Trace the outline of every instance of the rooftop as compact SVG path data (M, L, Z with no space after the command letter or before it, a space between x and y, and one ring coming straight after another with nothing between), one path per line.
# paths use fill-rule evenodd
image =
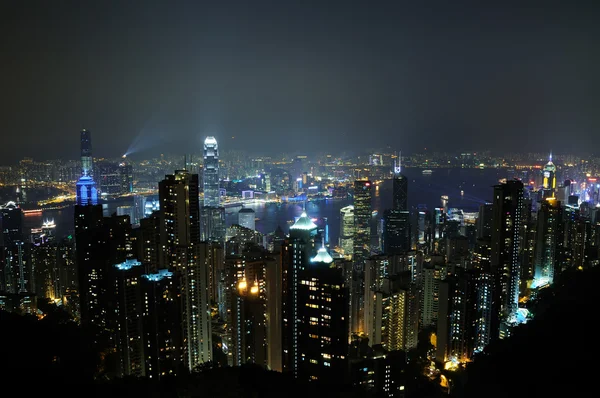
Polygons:
M317 225L313 223L311 219L310 219L305 211L303 211L301 215L298 219L290 228L291 229L308 230L313 230L317 228Z

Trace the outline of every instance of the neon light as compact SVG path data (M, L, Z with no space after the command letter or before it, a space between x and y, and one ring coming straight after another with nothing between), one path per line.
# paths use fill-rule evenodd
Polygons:
M115 264L114 266L118 269L124 271L132 269L134 267L140 266L143 264L142 263L135 259L126 259L123 263Z
M169 271L166 269L162 269L157 272L158 273L151 274L147 274L143 275L143 277L150 281L155 282L157 282L165 278L173 277L173 273Z

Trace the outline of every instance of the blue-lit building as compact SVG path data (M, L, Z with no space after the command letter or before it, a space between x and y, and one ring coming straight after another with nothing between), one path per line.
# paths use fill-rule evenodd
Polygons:
M83 129L80 134L81 148L81 159L82 173L76 185L76 204L81 206L94 205L98 205L98 194L96 184L93 178L93 166L92 149L91 132Z

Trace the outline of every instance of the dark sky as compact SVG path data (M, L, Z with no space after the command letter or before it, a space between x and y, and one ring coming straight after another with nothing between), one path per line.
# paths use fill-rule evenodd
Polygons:
M117 156L132 146L144 153L163 151L177 153L200 151L204 135L215 135L223 148L264 151L356 149L389 145L409 153L425 148L444 150L468 149L589 151L600 127L600 2L596 1L471 1L259 1L99 1L5 1L0 2L0 165L22 158L78 157L78 131L84 127L92 131L95 156Z

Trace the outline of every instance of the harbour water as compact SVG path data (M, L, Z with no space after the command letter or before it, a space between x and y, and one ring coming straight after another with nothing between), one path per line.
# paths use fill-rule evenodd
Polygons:
M498 184L499 180L508 177L506 170L496 169L434 169L430 175L424 175L421 169L410 168L403 171L408 179L409 207L414 209L419 205L424 205L429 209L440 207L442 195L448 195L448 206L460 208L471 211L476 211L480 205L492 199L492 186ZM290 227L288 222L301 214L303 203L277 203L248 205L256 211L256 229L263 234L273 232L279 225L286 234ZM339 237L340 209L352 203L350 198L332 200L310 201L305 204L307 213L313 218L327 218L328 222L330 241L336 243ZM73 233L73 207L60 210L49 210L39 214L27 215L24 225L26 229L39 227L44 220L53 219L57 226L57 236L65 236ZM391 206L391 181L387 180L379 184L374 192L373 207L378 213L377 218L381 218L383 211ZM229 225L238 222L237 213L241 207L232 207L226 209L226 220ZM128 202L120 201L109 205L105 212L109 214L115 211L113 207L133 204Z

